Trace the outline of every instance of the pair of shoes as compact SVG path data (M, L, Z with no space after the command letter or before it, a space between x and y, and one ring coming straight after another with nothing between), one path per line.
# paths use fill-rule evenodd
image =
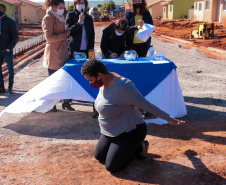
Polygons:
M8 94L13 94L12 88L9 87L8 90Z
M143 149L143 151L139 154L137 155L137 159L142 160L146 159L147 157L148 150L149 146L149 142L146 140L145 139L142 143ZM145 149L145 154L140 154L143 153L144 152Z
M57 112L56 105L48 112Z
M4 87L0 88L0 93L6 93L6 91Z
M70 103L68 102L70 101L64 101L63 99L62 108L65 110L66 109L70 111L75 111L75 109L71 107Z

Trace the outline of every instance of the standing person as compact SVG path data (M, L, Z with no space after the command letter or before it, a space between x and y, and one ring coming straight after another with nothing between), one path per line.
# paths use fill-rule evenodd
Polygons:
M139 30L140 29L142 29L142 27L144 24L145 23L153 25L153 22L152 17L146 7L146 0L131 0L131 10L128 10L125 15L125 18L128 22L133 40L133 48L137 53L139 58L140 57L146 57L148 51L150 47L151 41L151 37L145 42L141 40L135 36Z
M74 0L74 11L68 13L66 19L66 25L70 30L70 36L69 40L70 46L70 54L69 58L72 59L74 58L73 55L74 52L85 52L88 59L88 52L94 50L94 43L95 35L93 21L92 17L86 13L86 12L88 5L88 1L86 0Z
M18 26L18 15L16 11L15 13L15 18L16 26Z
M5 59L7 66L9 74L8 93L8 94L12 94L13 93L12 90L14 81L14 77L13 58L13 49L15 46L18 40L18 32L15 21L8 17L6 13L6 6L2 4L0 4L0 93L6 93L6 91L4 85L4 81L2 72L2 68L3 60Z
M142 159L146 159L149 143L145 139L147 132L147 126L141 113L138 109L138 107L146 110L163 119L168 121L169 124L174 125L179 125L185 123L185 122L170 117L170 115L149 102L141 94L130 80L112 72L108 72L106 66L101 62L95 59L90 59L83 64L81 71L82 75L87 79L92 87L100 88L99 93L95 101L95 107L99 114L98 118L101 131L101 136L95 150L95 158L101 162L105 162L106 169L111 172L115 172L120 171L127 167L135 157Z
M42 21L42 27L47 41L44 54L43 61L43 66L47 68L48 70L49 76L51 75L59 69L64 66L64 65L68 59L67 38L69 36L70 32L69 30L65 30L65 19L63 15L65 7L65 3L64 0L45 0L45 4L48 9ZM63 100L62 107L67 109L71 111L72 111L76 110L70 106L70 100ZM55 112L57 111L56 106L54 106L54 107L51 111Z
M101 41L101 47L102 53L103 53L105 58L118 58L116 57L124 58L124 52L127 50L131 50L132 48L132 40L130 32L126 20L122 19L121 19L113 23L104 29Z

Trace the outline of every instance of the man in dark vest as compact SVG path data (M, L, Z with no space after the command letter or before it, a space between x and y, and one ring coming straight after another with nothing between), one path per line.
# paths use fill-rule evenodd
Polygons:
M14 79L13 57L13 49L15 46L18 40L18 32L15 21L8 17L7 18L6 10L6 6L2 4L0 4L0 93L6 93L5 86L4 88L4 83L2 71L2 65L4 60L4 58L7 64L9 75L8 94L12 94L12 90Z

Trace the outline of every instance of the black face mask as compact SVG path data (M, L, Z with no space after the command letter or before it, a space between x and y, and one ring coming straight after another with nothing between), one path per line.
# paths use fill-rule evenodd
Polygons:
M138 3L134 4L134 7L138 9L142 7L142 3Z
M3 14L4 16L3 12L0 11L0 18Z

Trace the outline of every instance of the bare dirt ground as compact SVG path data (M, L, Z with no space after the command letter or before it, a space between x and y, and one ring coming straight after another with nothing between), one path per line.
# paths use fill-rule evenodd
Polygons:
M78 111L70 112L62 110L60 102L57 104L58 112L44 113L11 114L5 113L0 119L0 184L77 184L99 184L150 184L173 185L226 185L226 179L226 66L226 61L208 58L196 49L187 49L179 47L178 44L167 43L157 38L152 39L155 50L164 50L167 57L177 65L177 73L186 104L188 115L180 119L186 120L186 124L178 126L148 124L148 133L146 138L150 143L147 160L141 161L135 161L122 172L111 174L106 171L105 167L94 159L94 149L100 135L97 119L92 119L92 108L91 104L74 101L72 106ZM16 74L15 78L14 95L0 95L0 111L37 84L47 77L47 71L42 66L42 61L40 58ZM96 27L96 42L100 41L103 27ZM99 44L95 44L95 48L99 48Z
M182 39L193 42L194 45L202 46L207 47L214 47L219 49L226 50L226 27L219 23L215 23L214 29L214 33L215 35L214 39L209 39L205 40L201 39L190 39L190 34L193 28L194 29L198 29L199 24L204 24L205 22L196 21L188 20L180 20L162 21L155 19L154 20L154 25L156 26L155 33L157 36L162 35L166 35L168 36L177 38Z
M29 25L20 25L18 28L19 32L19 36L26 36L33 37L38 36L44 33L40 32L36 32L38 31L42 31L41 25L39 22L38 24L32 25L31 24L29 28ZM19 42L29 39L30 38L27 38L19 37L18 43ZM26 26L28 27L23 27Z

